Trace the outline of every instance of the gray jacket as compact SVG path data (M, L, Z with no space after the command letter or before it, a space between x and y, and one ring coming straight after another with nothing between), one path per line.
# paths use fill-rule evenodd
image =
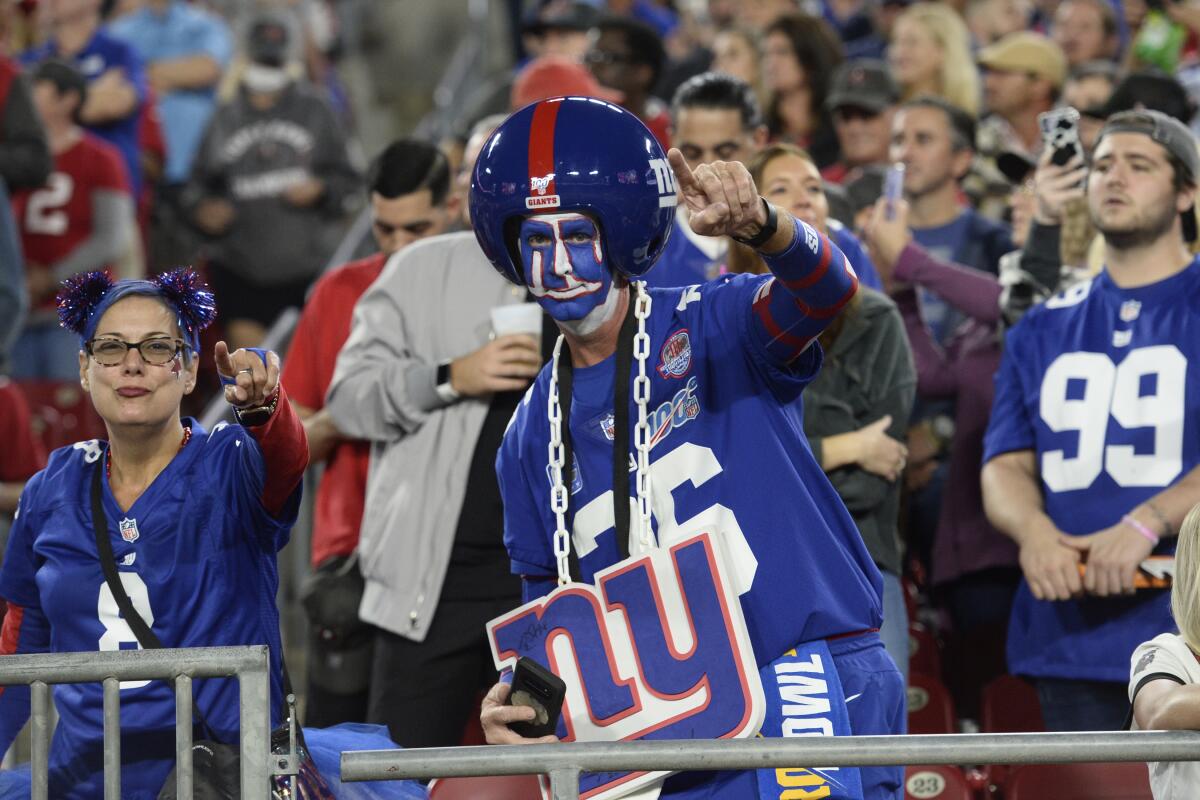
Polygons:
M821 463L824 437L855 431L889 414L893 417L888 434L903 442L916 392L916 373L902 318L893 301L879 293L861 286L859 306L851 314L826 357L820 373L804 391L804 427L816 460ZM901 548L897 529L900 483L891 483L852 464L835 470L828 476L857 525L870 554L878 566L896 575L901 572Z
M435 391L437 364L476 350L488 341L491 331L490 308L524 301L525 291L505 281L484 257L472 232L442 235L415 243L390 258L381 274L355 306L351 333L339 355L326 403L337 427L347 435L372 441L370 465L359 547L360 563L366 582L360 613L362 620L412 640L423 641L432 621L448 565L474 449L488 410L489 398L469 398L447 405Z

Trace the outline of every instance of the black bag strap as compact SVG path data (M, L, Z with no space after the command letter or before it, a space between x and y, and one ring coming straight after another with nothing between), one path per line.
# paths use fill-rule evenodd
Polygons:
M629 304L619 332L616 353L613 398L614 432L613 441L613 494L615 529L618 552L623 558L629 555L630 505L629 458L630 376L633 358L633 342L637 327L635 313L636 295L632 291ZM561 432L564 452L563 481L568 488L568 505L570 501L569 488L573 481L573 448L570 430L570 414L573 386L573 367L569 352L560 354L557 376L559 388L559 403L562 417ZM569 566L572 579L577 580L582 577L574 547L569 549Z

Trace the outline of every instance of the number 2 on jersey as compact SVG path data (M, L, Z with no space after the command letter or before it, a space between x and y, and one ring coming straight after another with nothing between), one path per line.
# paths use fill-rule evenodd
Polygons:
M1069 458L1064 450L1048 451L1041 456L1041 475L1047 486L1056 493L1088 488L1105 469L1116 484L1123 487L1157 487L1169 485L1182 469L1183 433L1187 360L1174 344L1133 349L1118 366L1104 353L1075 352L1058 356L1043 377L1039 401L1041 418L1053 432L1078 432L1076 455ZM1106 444L1110 418L1127 431L1153 428L1153 450L1139 455L1132 444Z
M131 627L121 615L113 594L106 582L101 582L97 606L99 620L106 632L100 637L98 647L99 651L114 651L128 649L142 649ZM119 572L120 579L135 609L149 627L154 624L154 617L151 609L146 585L139 574L131 572ZM146 685L151 681L120 681L120 689L138 688Z

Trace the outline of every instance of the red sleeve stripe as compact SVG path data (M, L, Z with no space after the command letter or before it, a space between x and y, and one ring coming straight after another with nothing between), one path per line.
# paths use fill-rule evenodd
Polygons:
M794 294L798 291L812 286L824 277L831 262L833 250L831 244L824 235L818 233L820 244L820 260L812 272L802 278L788 279L777 277L788 291ZM801 232L797 230L796 235L800 236ZM803 224L796 220L797 225Z
M760 300L753 304L752 308L758 316L773 343L781 344L796 353L802 352L811 341L811 337L798 337L787 332L779 326L770 310L770 293L768 292ZM798 306L803 307L802 303L796 301Z
M8 602L6 614L3 618L3 624L0 628L0 657L17 653L20 634L24 613L23 607ZM0 698L4 693L6 686L0 686Z
M811 316L818 319L827 319L836 316L854 296L857 291L859 286L859 282L856 275L851 274L851 285L847 291L834 305L818 309L807 307L803 307L806 312ZM800 304L799 299L796 303Z

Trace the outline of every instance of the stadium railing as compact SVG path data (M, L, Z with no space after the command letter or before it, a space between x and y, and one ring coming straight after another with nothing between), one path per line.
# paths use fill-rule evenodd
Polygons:
M192 679L235 676L239 683L241 797L263 797L271 774L268 762L270 730L268 647L254 646L11 655L0 659L0 685L29 685L31 689L32 755L32 800L47 800L49 793L48 763L51 733L50 685L95 682L103 683L104 799L120 799L120 682L130 680L173 680L176 703L177 792L180 800L190 800L193 796L192 748L193 742L193 716ZM281 759L281 773L291 764L291 759Z
M580 773L653 770L699 771L770 768L794 768L802 764L857 766L928 764L1047 764L1089 762L1200 761L1200 732L1118 732L906 735L894 736L809 737L784 739L692 740L554 744L505 747L438 748L344 752L341 758L342 781L364 781L534 774L549 774L553 800L577 800Z

